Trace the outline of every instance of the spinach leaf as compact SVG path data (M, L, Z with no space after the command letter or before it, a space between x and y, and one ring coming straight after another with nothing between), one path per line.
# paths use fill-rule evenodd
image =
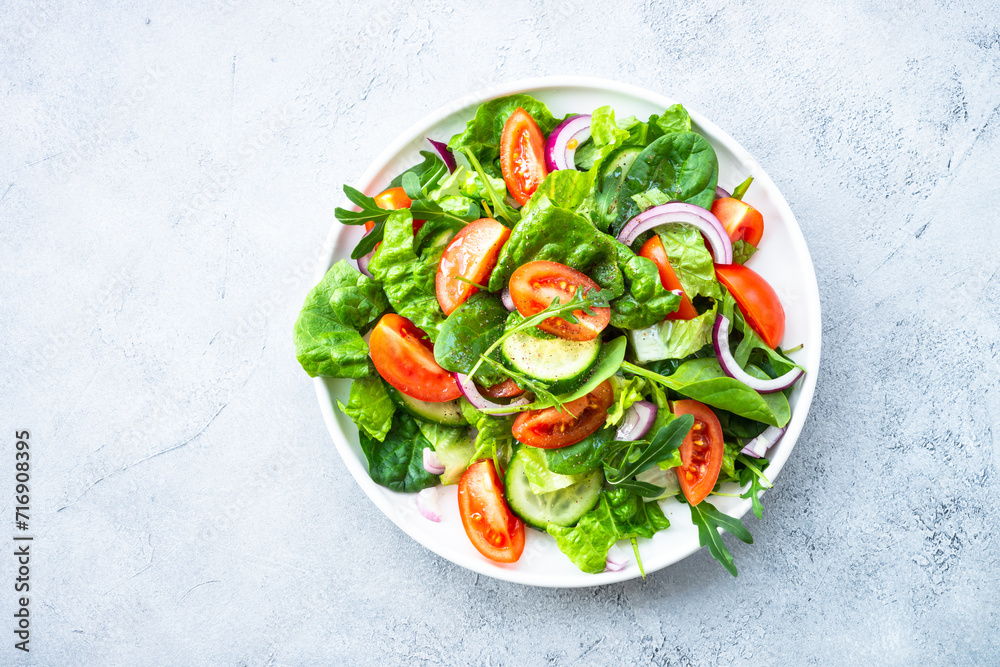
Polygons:
M618 234L628 221L638 213L639 209L632 196L655 187L675 200L710 208L714 198L718 175L718 162L714 149L704 137L693 132L672 132L656 139L643 150L629 169L618 197L617 219L613 227L614 235Z
M474 118L467 122L465 131L452 137L447 146L456 154L464 148L468 148L481 164L485 172L492 176L500 176L501 172L497 162L500 151L500 141L504 124L512 113L519 107L524 109L536 122L544 135L548 135L561 121L553 117L544 104L529 95L517 94L488 101L479 107Z
M749 440L759 435L767 428L767 424L751 419L739 416L725 410L717 409L714 411L719 420L724 435L728 438L738 438L744 440Z
M408 209L392 211L387 220L384 240L375 253L369 265L369 270L382 284L389 301L398 314L409 319L429 336L432 342L436 340L440 326L444 323L445 317L437 301L435 286L435 279L438 263L450 236L446 228L433 237L425 234L428 244L417 253L412 227L412 216Z
M360 378L369 374L368 347L358 330L365 328L389 305L379 283L363 275L344 259L333 266L319 283L308 294L293 331L297 359L310 376Z
M779 427L787 424L790 418L790 410L787 399L781 392L761 395L743 383L725 375L716 358L699 358L682 363L672 375L664 376L627 362L622 365L623 370L646 378L668 389L711 406L732 412L738 415Z
M438 338L435 342L434 351L436 362L446 370L468 374L472 370L479 358L503 333L508 312L498 297L485 292L478 292L453 311L441 327ZM484 365L477 370L475 379L487 386L502 381L503 377Z
M337 403L340 408L358 427L360 431L364 431L371 437L379 441L383 441L391 426L393 416L395 412L395 404L392 400L380 376L373 372L366 377L356 379L351 385L349 400L346 406L338 399Z
M623 329L639 329L650 326L661 321L669 314L677 310L680 303L680 297L662 286L656 264L650 260L634 254L621 243L613 241L626 290L625 295L611 301L611 325Z
M394 491L414 493L428 487L438 485L439 477L428 473L423 466L423 448L432 446L431 442L422 434L415 420L407 414L400 412L395 417L393 426L382 442L373 438L363 431L359 433L360 446L368 462L369 474L373 481Z
M617 264L617 256L613 240L599 231L585 218L566 209L555 206L547 197L542 197L529 210L512 231L510 237L503 247L489 282L490 291L497 292L507 285L511 275L516 268L531 261L548 260L561 263L586 274L597 282L606 293L604 297L611 299L621 295L624 289L622 276Z
M553 472L565 475L572 475L585 473L600 466L605 456L607 448L614 440L616 432L615 428L604 428L573 445L555 449L543 449L548 469Z
M743 525L740 520L729 516L721 512L706 500L696 505L689 505L693 524L698 527L700 546L708 546L711 555L723 565L730 574L737 577L737 570L735 566L733 557L723 542L719 529L725 530L747 544L753 544L753 539L750 533Z

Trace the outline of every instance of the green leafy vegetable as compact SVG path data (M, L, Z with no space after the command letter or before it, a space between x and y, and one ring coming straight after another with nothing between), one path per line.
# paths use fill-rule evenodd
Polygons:
M736 459L744 466L739 475L739 482L741 486L749 486L740 497L751 499L754 514L760 520L763 516L763 506L758 495L764 490L772 488L772 484L763 473L770 462L767 458L753 459L741 453Z
M404 186L404 182L408 177L416 179L418 192L424 192L434 189L441 180L449 175L448 168L437 154L430 151L420 151L420 155L424 158L422 162L406 170L391 181L387 189Z
M717 300L721 298L721 286L716 277L713 260L701 234L696 228L681 224L673 224L661 227L657 231L671 265L686 294L691 300L698 296L706 296Z
M590 172L565 169L549 173L521 211L522 218L539 201L543 198L548 199L555 206L583 215L586 211L587 205L593 189L594 179L594 174Z
M703 501L697 505L689 505L691 513L692 523L698 527L700 546L708 546L711 555L717 559L734 577L738 574L735 566L733 557L723 541L719 529L725 530L747 544L753 544L753 539L750 533L743 525L740 520L729 516L721 512L707 501Z
M487 211L493 216L506 220L509 226L514 224L520 219L521 214L510 207L506 202L506 183L497 188L492 178L486 172L480 162L469 148L463 148L464 154L473 168L489 199L492 210L487 207Z
M639 329L650 326L661 321L669 314L676 311L680 303L680 296L664 288L660 280L659 272L654 262L646 258L635 255L625 245L614 241L617 258L624 278L625 294L611 301L611 325L623 329Z
M363 275L344 259L333 266L319 283L308 294L293 331L297 359L310 376L358 378L369 375L368 347L358 330L367 327L389 305L379 283Z
M508 312L498 297L485 292L480 292L475 294L453 311L441 327L434 349L435 358L438 364L446 370L468 374L476 364L479 358L502 334L508 317ZM486 386L502 381L503 377L488 367L481 367L477 372L475 379Z
M655 126L660 133L664 134L675 132L690 132L692 128L692 121L686 109L679 103L667 108L661 116L651 116L649 123L650 126Z
M742 416L776 426L784 426L790 418L790 409L786 398L781 392L761 395L741 382L725 375L716 358L700 358L684 362L671 376L664 376L627 362L623 363L622 368L630 373L644 377L682 395Z
M344 405L340 400L336 401L339 407L358 427L360 431L364 431L371 437L379 441L383 441L391 426L393 416L395 412L395 404L391 399L383 381L376 372L369 375L355 380L351 386L348 404Z
M523 457L524 471L532 491L536 494L548 493L569 487L584 480L587 474L562 474L554 472L548 467L545 454L546 450L533 447L526 447L518 456Z
M436 298L435 279L438 263L451 234L447 229L440 231L418 254L412 230L412 217L409 210L404 209L391 212L387 222L384 241L375 253L368 268L376 278L382 282L383 288L392 306L398 314L409 319L419 328L426 332L432 341L436 340L439 328L446 320Z
M744 264L757 252L757 248L741 238L736 241L733 245L733 262L739 264Z
M736 187L731 195L733 199L741 200L747 191L754 180L752 176L750 176L744 181Z
M690 320L665 320L650 327L628 331L637 360L641 363L666 359L682 359L697 352L710 343L716 314L715 307Z
M457 483L462 474L471 462L476 449L475 436L469 427L450 427L421 420L417 421L421 434L432 444L440 462L445 468L445 472L441 474L441 483L445 485Z
M543 450L548 469L554 472L566 475L582 474L601 466L608 447L614 440L616 432L614 428L603 428L578 443L560 448Z
M704 137L693 132L671 132L651 142L635 160L628 172L618 197L617 219L613 227L616 236L626 223L639 212L637 204L632 199L633 195L655 188L666 194L675 200L709 208L714 200L718 174L718 162L714 149Z
M617 263L617 255L613 240L599 231L585 218L567 209L558 207L545 196L534 203L516 226L502 249L490 278L489 289L496 293L507 285L515 268L532 261L545 260L557 262L584 273L590 277L606 292L606 298L611 299L621 295L624 289L622 276Z
M359 433L360 444L368 462L370 477L377 483L395 491L410 493L414 493L439 483L439 476L428 473L423 466L423 448L432 447L432 443L421 433L415 420L407 414L401 412L396 414L393 425L383 441L370 437L364 430Z
M545 105L529 95L518 94L499 98L486 102L479 107L474 118L467 123L465 131L452 137L448 143L448 148L457 153L467 148L481 164L487 174L500 177L501 173L498 162L500 151L500 141L504 125L511 114L519 107L523 108L536 122L544 135L548 135L561 121L553 117Z
M653 498L663 491L646 482L635 482L632 478L662 461L673 458L674 452L678 449L695 421L691 415L684 415L672 421L656 433L648 444L641 441L635 441L622 453L617 455L614 462L605 460L605 472L607 483L614 487L628 488L640 495Z

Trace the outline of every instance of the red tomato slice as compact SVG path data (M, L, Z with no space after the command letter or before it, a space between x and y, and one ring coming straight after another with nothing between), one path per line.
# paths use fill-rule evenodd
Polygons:
M654 234L641 248L639 255L651 260L657 265L662 286L668 290L680 290L682 294L680 306L677 311L667 315L665 319L676 320L689 320L695 318L698 314L684 290L671 265L660 237Z
M500 149L501 169L507 188L518 203L524 205L548 174L544 158L545 138L536 122L524 109L518 107L505 122L502 133Z
M565 447L581 441L601 428L607 419L607 411L614 401L614 395L610 381L606 380L584 397L565 404L561 410L555 407L521 413L516 419L512 428L512 433L517 440L529 446L548 449Z
M682 400L673 402L673 413L678 416L689 414L694 417L694 423L679 449L682 462L677 474L680 487L687 501L692 505L696 505L706 498L715 486L720 472L724 453L723 435L720 423L713 411L702 403L692 400Z
M380 208L387 210L396 210L406 208L410 208L412 202L402 187L397 187L388 189L377 195L373 199ZM412 223L414 235L426 222L422 220L413 220ZM369 221L365 223L365 231L370 231L374 226L374 221Z
M510 230L502 224L490 218L483 218L467 225L456 234L444 251L440 260L436 276L436 294L439 304L447 316L474 294L480 289L468 282L483 284L488 278L496 263L500 250L510 235Z
M770 285L758 274L744 265L735 264L729 265L717 265L715 269L718 279L733 295L751 328L773 349L779 345L783 337L785 328L785 314L779 298Z
M523 552L525 541L525 526L510 510L503 496L502 484L491 459L484 459L472 464L463 474L458 484L458 499L460 514L465 531L473 545L483 556L496 562L507 563L516 562Z
M381 377L399 391L415 399L430 402L447 402L459 397L461 392L452 374L440 367L435 360L432 345L426 334L409 320L394 313L390 313L383 316L372 331L369 342L371 358Z
M756 246L760 243L764 230L764 224L761 213L741 200L730 198L716 199L711 208L712 214L716 216L726 229L731 241L734 243L741 238L752 245Z
M502 382L493 385L489 387L484 387L477 385L478 390L484 397L491 398L511 398L519 396L525 393L525 390L519 387L512 379L508 378Z
M525 317L537 314L549 306L555 297L559 297L560 303L566 303L579 289L600 291L599 286L585 274L559 263L548 261L534 261L523 265L514 271L509 282L509 288L512 299L519 313ZM558 317L548 318L538 325L539 329L568 340L594 340L608 324L610 319L610 308L592 308L594 315L588 315L580 310L572 311L579 323L575 324Z

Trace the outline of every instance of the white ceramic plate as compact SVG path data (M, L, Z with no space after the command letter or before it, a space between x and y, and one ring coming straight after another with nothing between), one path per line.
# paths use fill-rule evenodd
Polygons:
M759 252L747 263L773 285L786 310L785 348L804 343L804 349L793 356L808 372L791 395L792 417L785 437L769 452L768 476L773 482L793 448L805 422L814 392L820 360L821 331L820 304L814 269L801 230L781 193L759 164L729 135L688 107L697 130L713 144L720 162L719 185L730 190L750 174L756 178L746 199L762 213L767 227ZM320 407L334 443L354 478L371 499L397 526L430 550L459 565L485 575L522 584L551 587L577 587L601 585L641 576L628 548L629 564L623 570L592 575L581 572L561 553L550 536L529 528L525 551L518 563L507 565L490 562L474 549L464 532L458 513L455 486L445 487L441 494L442 523L429 522L417 512L413 495L393 492L371 481L353 422L333 406L334 399L348 400L349 380L315 379ZM676 102L662 95L613 81L579 77L556 77L515 82L477 93L448 104L413 126L376 158L353 186L369 194L383 190L395 175L420 161L418 151L430 149L425 137L445 141L464 128L482 102L496 97L523 92L542 100L557 118L569 113L588 113L599 106L611 105L620 119L633 114L642 120ZM649 540L640 540L640 552L647 575L682 559L699 549L697 532L687 507L671 499L661 504L672 525ZM328 262L319 268L317 283L332 263L348 258L363 230L335 223L327 241ZM714 496L711 501L722 511L739 518L751 508L750 500Z

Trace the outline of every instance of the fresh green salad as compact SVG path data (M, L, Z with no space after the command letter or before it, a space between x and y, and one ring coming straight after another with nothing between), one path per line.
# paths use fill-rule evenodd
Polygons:
M348 401L337 405L356 424L372 480L394 491L417 494L416 503L426 521L441 521L437 486L458 484L458 511L470 541L484 557L503 564L518 561L530 530L547 532L578 569L594 574L627 566L615 543L628 541L641 572L640 542L671 526L659 503L672 496L688 507L702 544L734 576L737 571L719 528L750 544L753 538L741 522L719 511L711 501L725 482L736 482L761 518L760 492L769 487L766 452L783 434L791 416L788 395L804 372L781 347L786 316L774 289L746 264L764 239L764 219L743 199L752 177L729 193L718 186L718 156L680 104L646 119L618 118L611 106L557 119L543 103L526 94L489 100L447 144L429 138L431 150L373 197L345 185L352 208L335 210L340 223L366 227L351 259L335 263L308 296L293 330L298 360L310 376L354 379Z

